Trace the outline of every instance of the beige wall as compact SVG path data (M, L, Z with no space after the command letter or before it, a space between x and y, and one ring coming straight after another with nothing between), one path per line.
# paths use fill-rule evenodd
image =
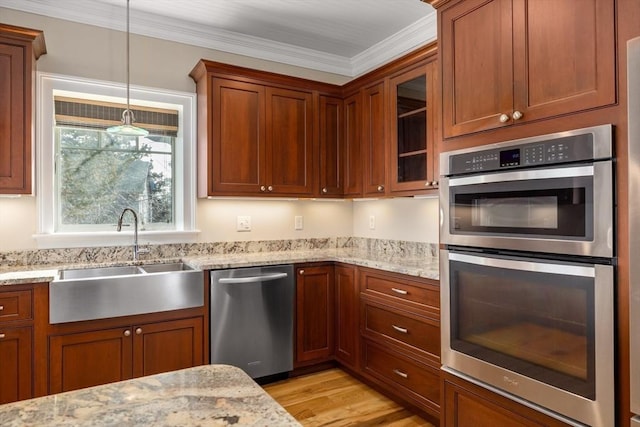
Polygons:
M437 242L437 201L408 198L361 202L210 200L199 200L197 208L197 227L201 232L199 240L204 242L221 241L350 236L431 242ZM110 81L122 82L126 80L124 61L124 33L116 31L0 8L0 22L43 30L48 52L37 61L39 71ZM195 83L187 76L198 60L202 58L336 84L342 84L348 81L346 77L157 39L131 35L131 84L189 92L195 92ZM32 237L37 228L36 199L28 196L19 198L0 198L0 251L37 249ZM252 216L253 231L240 233L236 231L236 218L239 214ZM304 231L294 230L293 223L295 215L304 216ZM376 227L373 231L368 228L370 214L376 215Z

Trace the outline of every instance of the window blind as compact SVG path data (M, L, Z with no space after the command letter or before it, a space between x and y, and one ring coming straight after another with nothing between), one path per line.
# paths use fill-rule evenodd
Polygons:
M126 104L108 102L60 96L54 96L55 108L55 120L56 126L67 126L87 128L104 129L121 123L122 113L126 108ZM132 105L130 105L135 117L135 125L148 130L151 134L177 137L178 127L178 110Z

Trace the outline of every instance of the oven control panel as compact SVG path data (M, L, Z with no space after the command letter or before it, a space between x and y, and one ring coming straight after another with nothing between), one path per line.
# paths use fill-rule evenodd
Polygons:
M471 152L455 154L450 157L450 175L473 172L482 172L557 164L562 163L589 160L593 158L593 134L582 134L510 146L495 147Z

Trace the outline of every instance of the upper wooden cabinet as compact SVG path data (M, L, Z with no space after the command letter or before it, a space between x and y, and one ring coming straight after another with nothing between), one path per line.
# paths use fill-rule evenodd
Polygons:
M322 197L340 197L344 194L345 176L344 156L345 152L344 135L344 127L343 123L344 117L344 104L341 98L322 95L319 98L319 195Z
M32 107L35 67L36 61L41 55L47 52L42 31L0 24L0 194L32 194Z
M363 150L363 169L364 173L363 188L365 196L371 196L384 195L387 190L387 150L388 146L386 132L388 128L386 121L387 115L385 106L387 99L384 80L363 90L363 130L362 134Z
M439 41L442 72L442 97L443 137L447 138L541 119L616 103L615 59L614 0L557 0L552 3L529 0L467 0L443 2L439 14Z
M231 66L202 60L192 71L191 76L197 83L198 105L198 177L198 197L215 196L310 196L314 195L314 117L313 86L305 80Z
M390 192L411 191L437 188L437 162L435 154L436 122L435 117L437 70L435 61L420 66L390 79L390 127Z
M361 196L363 192L363 188L362 184L363 180L362 141L361 137L362 133L362 96L359 90L354 94L349 96L344 99L344 171L344 195L347 197L354 197Z

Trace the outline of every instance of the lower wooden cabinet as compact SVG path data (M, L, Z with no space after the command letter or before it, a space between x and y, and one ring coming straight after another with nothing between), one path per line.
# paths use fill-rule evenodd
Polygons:
M332 263L324 265L296 266L296 324L295 363L296 367L308 365L330 360L334 357L334 267Z
M440 368L412 358L392 347L364 339L363 347L363 371L367 374L382 382L383 386L393 395L411 403L438 417L440 409Z
M37 395L36 390L36 372L34 356L40 348L37 344L38 328L36 320L41 321L49 314L38 312L41 307L35 301L41 301L47 290L46 286L35 284L25 284L13 286L0 287L0 404L31 398Z
M335 357L338 362L352 369L358 369L359 365L360 349L359 314L359 291L356 272L358 270L352 266L337 264L335 270Z
M110 329L51 336L49 340L50 357L49 364L49 393L56 393L118 381L136 377L201 365L203 361L203 317L192 318L138 325L118 327Z
M26 399L33 397L33 388L32 347L33 327L4 327L0 323L0 404Z
M440 327L439 288L437 283L431 280L361 267L359 276L360 288L360 328L362 343L362 373L381 387L392 396L403 400L423 411L434 419L439 418L441 401L440 390Z
M566 424L556 419L485 389L446 372L443 372L443 400L441 422L441 427L465 427L469 426L480 427L566 427Z

